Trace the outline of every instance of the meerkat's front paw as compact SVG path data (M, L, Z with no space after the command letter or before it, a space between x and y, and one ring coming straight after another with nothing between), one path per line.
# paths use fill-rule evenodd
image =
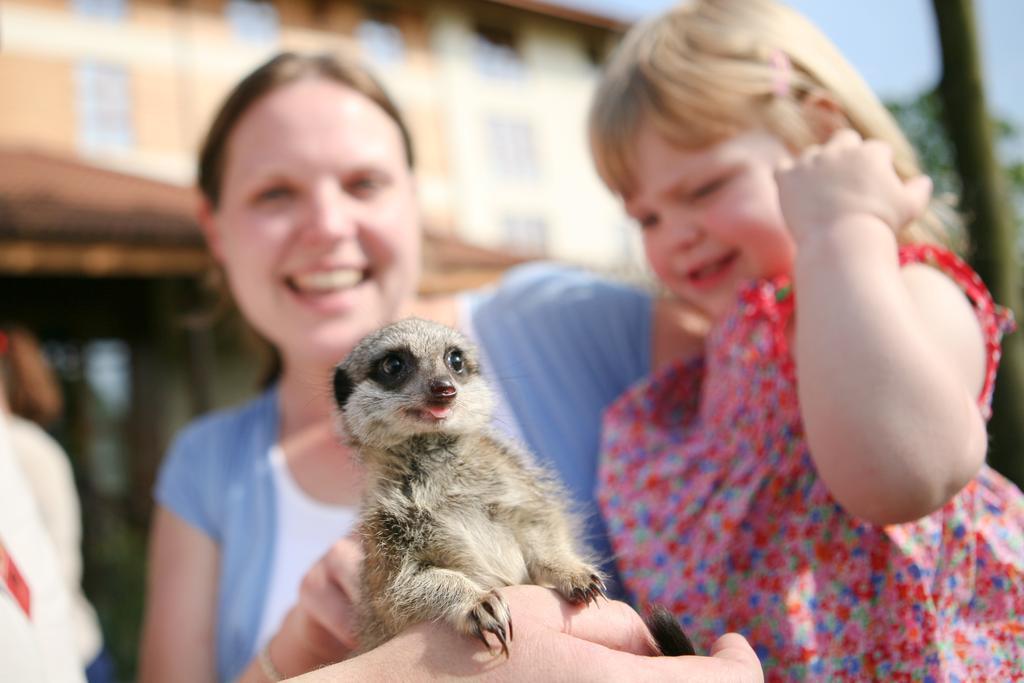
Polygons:
M460 624L461 630L476 636L491 650L491 644L487 639L486 634L491 633L500 642L502 652L507 658L509 654L508 643L513 639L513 630L510 611L507 604L497 591L491 591L481 597L479 602L463 617L464 623Z

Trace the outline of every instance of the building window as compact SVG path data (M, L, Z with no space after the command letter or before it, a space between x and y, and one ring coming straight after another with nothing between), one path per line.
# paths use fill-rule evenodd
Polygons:
M528 256L542 256L546 253L547 247L548 225L544 217L536 214L508 213L501 217L501 226L505 245L512 251L518 254Z
M75 13L85 17L116 21L124 19L127 7L127 0L72 0L71 5L72 9Z
M487 143L492 167L499 178L514 180L537 180L540 176L540 172L533 129L529 121L498 116L487 119Z
M405 57L405 41L401 30L397 24L394 10L386 6L373 4L366 8L366 17L361 21L356 30L356 37L362 49L375 64L384 65L391 65L401 63Z
M518 80L524 78L526 71L526 67L512 32L505 29L478 26L475 31L473 51L473 60L479 72L488 77L500 79Z
M594 71L600 70L603 66L607 58L607 48L604 44L593 41L585 41L583 48L586 58L588 67Z
M277 11L273 4L266 0L228 0L225 11L227 20L234 34L238 39L252 43L264 43L273 42L278 39L280 25Z
M129 74L123 66L92 62L78 64L76 75L79 142L85 149L94 150L125 149L133 146L135 137L132 116L133 112Z

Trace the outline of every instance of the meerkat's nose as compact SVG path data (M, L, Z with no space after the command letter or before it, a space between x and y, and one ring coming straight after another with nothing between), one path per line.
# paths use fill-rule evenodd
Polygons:
M429 384L429 391L432 399L438 402L449 403L456 397L457 391L456 387L450 380L444 379L432 379Z

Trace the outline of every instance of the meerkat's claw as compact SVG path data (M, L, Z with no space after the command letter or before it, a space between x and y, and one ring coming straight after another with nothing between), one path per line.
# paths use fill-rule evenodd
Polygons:
M497 638L501 644L501 648L504 655L508 658L510 657L509 648L508 650L504 627L498 626L494 633Z
M480 624L479 619L476 615L470 615L474 622L472 629L473 633L478 637L488 650L490 651L491 645L486 638L483 628Z
M497 592L493 591L484 596L481 600L466 616L470 624L468 631L477 636L489 650L493 649L485 634L493 634L500 644L500 652L507 657L511 656L508 645L512 638L512 626L511 615L506 603Z
M587 572L586 574L573 576L568 580L567 590L563 591L563 595L570 603L588 605L592 602L596 605L599 597L605 597L606 588L602 577L595 572Z

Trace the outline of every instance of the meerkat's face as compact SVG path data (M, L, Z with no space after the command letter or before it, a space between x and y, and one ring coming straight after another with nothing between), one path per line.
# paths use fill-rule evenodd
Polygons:
M335 370L333 383L335 398L346 433L357 442L387 448L414 436L433 433L461 434L484 428L490 420L492 403L491 393L480 373L476 350L463 335L444 325L411 317L387 326L365 337Z

